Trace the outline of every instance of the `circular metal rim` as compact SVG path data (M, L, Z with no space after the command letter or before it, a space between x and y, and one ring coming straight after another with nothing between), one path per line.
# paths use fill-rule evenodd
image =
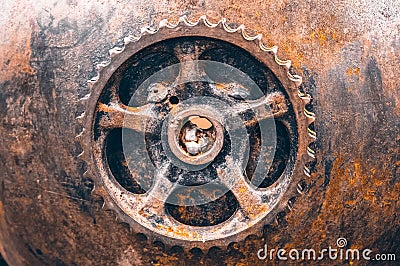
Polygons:
M234 29L230 28L224 18L215 24L209 22L203 15L197 22L190 22L185 17L181 17L176 25L163 20L158 29L143 28L140 37L127 37L124 48L115 48L110 50L111 60L98 65L98 75L89 81L90 93L81 99L86 108L83 114L78 117L82 122L83 130L76 138L80 140L83 150L82 155L87 163L88 169L84 175L94 179L95 185L93 192L102 196L108 209L114 210L122 221L129 223L133 231L144 233L154 240L160 240L169 245L178 245L190 248L198 247L204 249L214 246L225 246L231 242L237 242L249 235L260 235L264 225L271 222L278 213L286 208L289 200L299 192L298 186L304 174L309 175L309 171L305 164L307 162L310 148L308 146L316 137L315 132L308 127L315 120L315 115L307 110L305 107L312 97L297 90L301 83L301 77L293 75L289 72L290 61L281 61L276 55L277 47L268 48L262 43L261 35L251 36L247 34L243 25ZM228 42L248 51L253 56L259 60L271 70L284 87L295 112L295 118L297 123L298 139L297 155L291 177L293 177L287 190L280 201L262 221L235 235L205 242L197 241L187 241L159 235L139 224L122 212L102 187L101 179L96 178L97 174L95 163L95 159L92 155L92 133L94 116L98 99L105 84L118 67L134 54L147 46L163 40L186 36L192 36L207 37Z

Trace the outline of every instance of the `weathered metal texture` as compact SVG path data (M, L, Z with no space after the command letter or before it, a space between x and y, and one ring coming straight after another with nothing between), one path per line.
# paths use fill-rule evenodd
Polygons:
M11 265L38 264L150 264L266 264L257 258L256 252L266 243L272 248L286 247L321 248L335 245L337 237L345 237L352 248L370 248L376 252L395 253L400 257L399 205L400 149L400 84L397 73L400 60L400 8L397 1L257 1L249 3L234 1L219 3L215 1L153 2L136 2L20 1L3 3L0 21L1 40L0 57L1 160L0 251ZM81 176L85 168L76 158L82 152L75 142L75 137L81 130L74 118L83 111L77 100L88 93L87 79L95 74L94 65L108 58L107 50L116 44L121 44L124 36L138 32L143 25L154 24L166 17L173 19L184 14L193 19L205 14L216 21L223 17L258 31L270 45L278 45L280 58L291 59L298 73L304 77L306 89L314 95L313 107L318 116L315 127L319 138L316 144L318 161L314 172L304 185L305 193L293 204L293 211L278 219L279 224L267 226L262 238L250 237L244 241L230 244L226 250L211 249L207 252L165 248L162 243L150 243L140 235L131 234L127 226L116 221L114 213L101 210L102 199L91 195L92 181Z

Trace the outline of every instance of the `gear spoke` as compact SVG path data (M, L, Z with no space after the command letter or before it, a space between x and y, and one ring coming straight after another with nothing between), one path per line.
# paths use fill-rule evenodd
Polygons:
M175 84L180 84L196 80L209 80L205 71L204 65L200 63L199 58L204 49L194 44L189 43L185 43L175 47L174 52L175 56L177 57L180 62L180 68L178 76L176 80L175 79Z
M134 130L138 132L144 132L146 123L150 120L156 119L152 116L151 107L154 105L149 104L139 107L130 107L122 104L114 103L107 104L99 103L98 108L98 112L103 112L100 118L99 123L100 127L104 129L123 128L128 128Z
M284 95L281 93L274 92L263 97L259 99L251 101L248 101L236 104L234 108L237 114L243 114L248 111L251 111L255 113L255 119L250 120L245 122L246 126L250 126L254 125L257 121L268 119L280 117L288 112L288 107Z
M147 192L141 202L137 208L138 213L143 216L151 216L156 215L160 217L164 215L165 211L164 207L168 197L177 185L177 182L172 182L167 178L170 164L166 162L161 168L157 169L154 178L155 182L151 190Z
M251 219L257 217L260 213L264 213L268 208L268 204L262 201L261 193L254 188L253 186L246 182L246 179L239 167L238 167L233 163L228 163L227 167L223 169L219 169L218 174L219 177L223 183L228 186L235 196L238 201L244 215ZM268 191L263 191L263 195L264 193L268 194Z
M224 96L224 93L225 94L235 99L245 100L246 99L250 96L250 94L249 90L240 84L236 82L231 82L229 83L218 83L212 84L212 89L214 94L220 96Z

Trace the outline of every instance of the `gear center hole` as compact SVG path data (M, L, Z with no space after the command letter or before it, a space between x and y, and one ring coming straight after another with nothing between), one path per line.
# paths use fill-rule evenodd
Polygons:
M215 128L211 121L205 117L199 116L194 115L189 117L187 122L183 126L180 131L179 140L179 145L182 150L186 153L191 156L197 156L205 153L210 150L213 146L216 139L216 135Z

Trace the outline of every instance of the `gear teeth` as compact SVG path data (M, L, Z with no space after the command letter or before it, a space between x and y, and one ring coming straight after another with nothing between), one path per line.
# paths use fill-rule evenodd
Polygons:
M284 65L287 69L288 70L291 68L292 64L291 60L286 60Z
M235 33L239 31L241 31L242 35L246 40L250 39L250 36L246 34L246 32L244 30L245 26L242 24L235 28L229 26L226 20L226 19L222 20L221 21L221 22L225 31L227 31L229 33Z
M308 119L310 121L309 124L310 124L315 121L315 114L312 112L311 112L305 108L304 110L304 114Z
M103 206L102 204L102 209L106 211L113 211L115 210L111 203L110 203L104 199Z
M81 141L85 131L85 128L83 128L81 132L75 137L76 140L80 140Z
M298 93L298 95L303 101L304 102L307 104L311 101L312 98L311 95L310 95L299 90Z
M300 87L302 83L302 77L298 75L293 75L288 72L288 78L295 83L296 87Z
M311 172L309 168L306 166L304 166L304 174L308 177L312 176L311 175ZM299 190L297 191L301 194L303 194L301 190Z
M244 30L245 26L242 24L240 25L235 29L231 32L234 33L240 31L242 35L243 38L247 40L250 39L250 36L246 35Z
M245 28L242 29L242 34L245 39L249 41L260 40L262 39L262 34L258 34L254 36L252 36L248 35L246 31L245 32Z
M307 105L311 103L312 99L311 95L307 93L300 90L300 88L301 82L298 87L298 95L300 99L302 99L304 106L304 112L303 112L307 120L308 125L307 130L307 135L314 141L316 140L316 132L311 128L314 124L316 114L311 111L307 109ZM315 143L311 142L307 147L307 153L309 157L315 161L316 159L316 151L310 146ZM308 177L311 177L311 170L308 166L306 163L303 170L304 174ZM300 77L296 75L292 75L292 77L296 78L300 78ZM301 191L298 192L301 193Z
M289 70L291 66L291 60L281 60L277 57L275 57L275 61L278 62L276 63L282 66L284 66L288 69L286 70ZM297 85L300 86L300 85L301 84Z
M120 47L117 46L109 50L109 55L112 60L116 55L117 55L124 51L125 47L126 46ZM108 65L110 63L108 62L103 62L97 65L97 66L101 68L101 69Z
M80 115L75 118L81 125L85 116L85 112L82 112Z
M106 67L110 64L110 61L104 61L102 62L98 64L97 64L95 68L97 73L99 73ZM96 78L97 78L96 80L90 83L90 87L92 88L93 84L97 82L97 81L100 77L100 74L98 74ZM111 58L113 57L112 55Z
M275 45L270 48L271 52L274 52L272 53L277 54L278 50L278 46Z
M160 21L159 24L159 28L164 28L164 27L172 29L170 28L173 28L177 27L177 24L173 24L168 21L168 19L164 19Z
M145 27L141 27L139 35L130 35L124 38L124 47L115 47L109 50L110 60L99 63L96 67L96 75L87 82L91 92L94 84L99 80L101 71L110 64L113 58L125 50L126 45L139 41L143 35L149 34L151 35L156 33L163 28L174 29L182 25L190 27L194 27L202 23L209 28L215 28L220 26L228 33L240 33L245 40L256 42L261 50L265 52L272 53L276 63L286 69L286 73L289 80L293 82L304 105L304 115L306 116L308 125L307 129L307 133L312 139L316 140L316 132L310 126L315 120L315 114L307 109L306 106L312 99L310 95L306 93L302 93L299 89L302 83L302 77L290 73L290 69L293 63L289 60L282 60L277 56L278 50L277 45L271 46L264 44L262 39L263 35L259 33L252 36L243 24L233 28L224 17L215 23L209 21L206 15L199 17L197 21L190 21L186 15L180 17L176 23L170 22L167 18L160 21L157 28ZM95 182L91 193L102 197L104 201L101 209L117 211L118 207L114 205L106 191L101 187L97 187ZM300 181L296 186L291 188L293 194L296 190L300 195L303 194L305 189ZM116 220L128 223L131 233L135 225L131 224L127 217L123 215L120 217L116 216ZM316 151L309 146L307 148L307 155L314 159L316 158ZM82 138L85 133L85 127L75 138L82 144ZM304 173L307 177L311 177L311 169L306 165L304 165ZM91 97L90 92L79 100L82 104L86 104L87 100ZM287 202L286 206L290 212L293 208L293 203L290 198ZM84 111L76 118L81 124L86 114ZM160 241L163 243L171 243L162 241L163 238L156 238L149 234L148 239L153 238L154 241ZM207 244L208 248L197 247L204 251L210 250L213 247ZM83 173L84 177L90 178L89 169ZM82 152L78 157L89 157L87 153ZM262 232L259 232L259 237L263 237ZM275 216L275 220L278 222L278 216ZM193 247L189 244L188 249Z
M313 123L315 120L315 113L311 112L306 108L304 108L304 114L306 117L309 125Z
M87 103L86 102L89 98L91 94L89 93L87 94L78 100L83 104Z
M156 33L158 32L158 28L144 27L141 28L141 33L142 35L147 34L151 34L151 35Z
M314 159L316 158L315 155L315 151L309 147L307 147L307 152L310 157Z
M187 17L188 16L184 15L179 18L179 22L181 22L185 24L187 26L192 27L197 26L200 20L199 20L195 22L190 21Z
M98 65L97 63L96 69L99 71L103 69L103 68L108 66L110 63L110 61L104 61L100 63Z
M91 191L91 195L98 195L98 192L96 184L94 183L93 187Z
M84 118L85 112L83 112L78 116L75 118L78 120L80 120Z
M83 173L83 177L88 178L90 178L89 170L87 170Z
M315 122L315 116L308 116L307 119L307 121L309 125Z
M308 135L313 139L316 139L317 138L316 133L316 132L309 127L307 130Z
M221 22L222 25L225 31L229 33L234 33L238 31L240 26L236 28L233 28L228 25L228 23L226 23L226 19L222 19Z
M261 50L267 52L271 52L275 54L277 53L278 47L276 46L269 47L265 46L263 42L261 41L263 40L259 40L259 46Z
M314 113L310 111L306 108L305 108L304 112L307 117L314 118L315 117L315 113Z
M298 95L300 98L301 98L304 104L305 105L309 104L311 101L311 97L307 94L302 94L300 91Z
M141 37L141 35L137 36L131 35L129 36L124 38L124 44L127 45L130 43L139 41Z
M101 187L97 187L96 184L95 182L92 190L91 193L93 195L97 195L103 197L103 200L106 196L105 193L106 193Z
M205 15L204 15L199 18L199 21L202 20L204 24L205 25L210 28L214 28L218 26L218 25L222 23L223 24L224 24L226 20L227 19L223 18L219 21L217 23L213 23L209 21Z
M99 74L97 72L97 75L93 77L88 81L90 83L88 84L95 83L97 82L99 78Z
M292 198L288 200L287 204L289 211L292 211L294 208L295 200L296 202L296 197L292 197Z
M304 186L303 188L302 182L299 182L297 185L297 192L302 195L304 194ZM306 166L305 168L307 168Z

